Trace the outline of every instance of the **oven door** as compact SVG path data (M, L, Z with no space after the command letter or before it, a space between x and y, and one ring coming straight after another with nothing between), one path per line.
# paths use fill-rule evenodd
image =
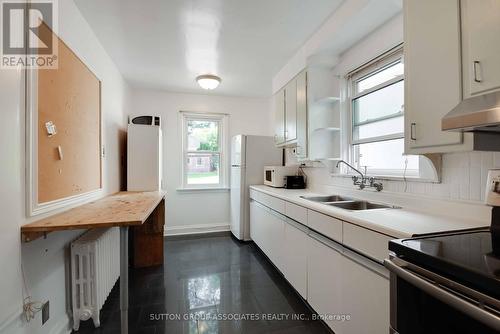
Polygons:
M390 284L390 333L401 334L441 334L446 333L463 334L478 333L487 334L500 332L500 302L495 299L412 264L398 258L392 257L383 264L391 271Z

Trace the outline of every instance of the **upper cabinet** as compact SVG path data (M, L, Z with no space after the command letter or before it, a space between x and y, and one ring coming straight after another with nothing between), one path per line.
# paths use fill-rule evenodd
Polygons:
M500 63L499 59L500 51L500 1L496 0L461 0L462 35L463 70L464 98L466 98L500 89Z
M297 79L293 79L287 84L285 88L285 142L295 141L297 138Z
M297 157L302 158L307 158L307 93L307 72L304 70L295 77L283 88L275 94L275 141L278 146L286 146L295 147Z
M301 72L275 94L275 116L276 124L275 141L278 146L294 147L296 157L300 160L331 160L340 159L341 143L340 102L340 79L333 74L330 68L319 66L311 66Z
M285 89L283 88L275 94L274 98L275 114L275 133L274 137L276 145L283 145L285 142Z
M480 140L480 135L467 133L441 131L441 119L464 99L500 89L500 63L497 58L500 53L500 1L494 0L417 0L404 0L405 105L405 152L410 154L443 153L457 151L469 151L486 147L490 150L495 149L490 145L479 145L486 140L489 144L490 139Z
M404 0L404 54L405 76L405 151L409 154L437 153L470 149L469 144L470 137L464 141L464 134L458 133L441 131L441 118L457 105L462 99L460 41L460 6L458 0Z

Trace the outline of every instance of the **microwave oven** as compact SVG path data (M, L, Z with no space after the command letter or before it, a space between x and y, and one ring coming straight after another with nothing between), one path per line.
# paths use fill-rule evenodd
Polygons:
M264 166L264 184L273 187L281 188L285 186L286 180L286 176L297 175L298 167L288 166Z

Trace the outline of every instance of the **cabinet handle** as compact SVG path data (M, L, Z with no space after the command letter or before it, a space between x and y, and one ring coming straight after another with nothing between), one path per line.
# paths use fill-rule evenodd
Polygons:
M288 131L285 131L285 135L284 133L285 139L288 138Z
M417 141L416 134L416 123L411 123L410 139L415 141L416 139Z
M474 77L474 81L478 83L482 82L482 80L477 78L479 77L477 75L478 73L477 66L480 65L480 61L473 61L473 67Z

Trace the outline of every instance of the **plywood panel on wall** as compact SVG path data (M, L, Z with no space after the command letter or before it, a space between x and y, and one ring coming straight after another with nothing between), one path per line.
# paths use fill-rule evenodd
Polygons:
M42 69L38 70L38 175L38 203L44 203L77 195L100 189L102 184L100 147L101 146L100 81L72 51L63 41L58 40L58 70ZM49 121L53 122L57 130L57 134L48 137L46 125ZM59 153L58 146L62 152L62 158Z

